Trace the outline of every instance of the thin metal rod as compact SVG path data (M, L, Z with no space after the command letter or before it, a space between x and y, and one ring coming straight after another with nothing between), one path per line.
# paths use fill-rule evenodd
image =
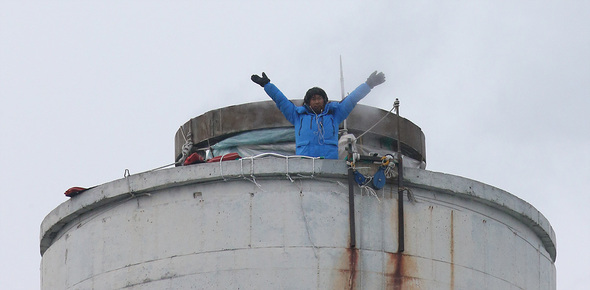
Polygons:
M401 152L401 145L400 138L401 140L400 119L399 101L396 97L394 104L395 109L396 107L397 121L396 128L398 164L398 178L397 182L398 190L398 253L404 252L405 247L404 242L405 238L404 237L405 233L404 224L403 191L403 158Z
M342 61L342 57L340 54L340 75L341 93L341 100L344 100L345 96L344 82L343 71ZM346 118L343 122L343 134L347 134L348 133L347 126L347 121Z

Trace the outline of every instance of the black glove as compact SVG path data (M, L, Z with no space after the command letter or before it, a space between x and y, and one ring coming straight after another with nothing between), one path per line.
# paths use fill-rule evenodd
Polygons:
M383 73L383 72L376 73L378 72L376 71L370 75L366 81L366 84L372 89L376 86L382 84L384 81L385 83L385 77Z
M261 77L257 75L252 75L251 78L252 81L258 84L262 87L263 87L270 82L270 80L263 71L262 73L262 77Z

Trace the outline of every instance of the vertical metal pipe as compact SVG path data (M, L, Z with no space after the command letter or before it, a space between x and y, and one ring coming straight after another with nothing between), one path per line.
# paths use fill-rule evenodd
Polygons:
M354 176L354 167L353 169L354 164L352 146L352 142L351 138L348 138L348 143L347 147L348 155L348 159L351 164L348 169L348 176L349 198L349 215L350 237L350 248L354 249L356 245L355 220L354 190L355 181Z
M348 169L348 176L349 198L349 212L350 234L350 247L351 249L355 248L356 244L355 221L355 217L354 194L354 170L351 166Z
M405 232L404 225L404 218L403 195L403 186L402 182L403 174L403 166L399 166L398 173L398 240L399 238L398 245L398 251L399 253L403 252L405 248L404 241L405 240L404 233Z
M403 158L401 153L400 128L400 121L399 100L396 98L394 105L396 109L397 118L396 123L397 146L398 164L398 178L397 182L398 192L398 253L403 252L405 247L404 242L405 238L404 235L405 231L404 226L404 220L403 197Z

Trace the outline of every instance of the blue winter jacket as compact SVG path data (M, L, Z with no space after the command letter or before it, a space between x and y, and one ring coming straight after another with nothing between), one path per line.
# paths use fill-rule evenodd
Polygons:
M321 157L329 159L338 159L338 135L339 125L350 113L359 101L367 95L371 89L365 82L359 86L343 100L339 102L329 102L322 113L316 114L306 105L300 106L296 106L290 101L285 96L274 84L269 83L264 86L265 92L269 95L286 118L290 122L295 126L296 154L301 155L315 157Z

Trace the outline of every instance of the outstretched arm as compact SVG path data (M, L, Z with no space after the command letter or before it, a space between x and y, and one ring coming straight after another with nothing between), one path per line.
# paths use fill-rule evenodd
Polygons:
M344 120L350 113L354 108L359 101L363 98L376 86L381 84L385 81L385 77L383 73L375 71L367 78L366 82L360 85L351 93L343 100L340 103L340 109L338 113L338 121Z
M270 83L270 80L263 71L262 77L256 75L252 75L251 80L256 83L263 87L268 96L274 101L278 108L283 114L290 123L294 124L296 118L296 106L290 101L286 97L274 84Z

